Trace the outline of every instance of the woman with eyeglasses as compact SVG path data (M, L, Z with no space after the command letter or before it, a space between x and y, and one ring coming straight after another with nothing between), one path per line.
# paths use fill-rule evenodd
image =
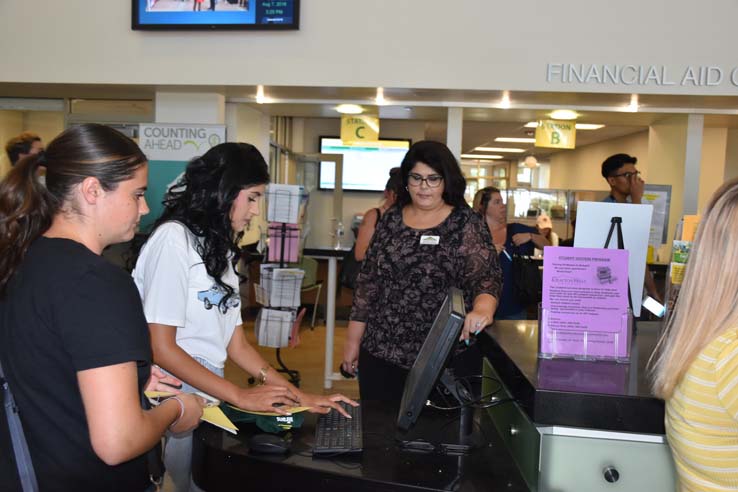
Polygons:
M544 246L550 246L550 242L534 227L519 223L507 223L507 209L499 189L492 187L487 187L478 191L473 202L474 209L480 213L486 223L494 245L499 255L503 278L503 285L500 303L495 315L495 319L526 319L526 306L520 304L513 294L513 277L512 256L516 254L532 256L535 248L543 249Z
M502 279L497 257L483 222L464 201L465 180L454 156L445 145L430 140L414 143L404 158L400 168L403 185L399 191L396 204L381 217L357 280L342 365L345 371L358 375L361 399L397 401L401 399L406 377L451 286L463 290L467 313L460 339L462 349L469 345L471 336L492 322L501 288ZM474 345L454 359L457 372L478 373L481 358Z

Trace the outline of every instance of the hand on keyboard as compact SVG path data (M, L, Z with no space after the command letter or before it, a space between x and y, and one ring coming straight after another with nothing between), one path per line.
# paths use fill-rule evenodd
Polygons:
M329 395L303 394L300 404L309 407L311 412L325 414L329 413L332 408L347 418L351 418L350 414L343 408L347 406L354 407L358 407L358 403L340 394Z
M336 412L331 412L320 417L316 426L315 442L313 448L313 453L319 455L350 453L360 452L363 448L363 438L360 407L341 402L340 404L345 413L351 414L349 418L340 415Z
M263 385L250 388L243 388L239 390L237 401L232 402L238 407L244 410L266 412L273 412L285 415L290 415L283 407L293 407L299 405L298 397L287 388L274 385ZM275 406L275 404L281 404L282 406Z

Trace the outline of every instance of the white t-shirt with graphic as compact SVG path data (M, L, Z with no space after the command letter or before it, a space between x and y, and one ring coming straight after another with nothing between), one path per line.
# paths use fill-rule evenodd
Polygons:
M203 358L215 367L222 368L227 357L226 349L230 341L235 327L242 324L238 277L230 265L222 277L223 282L232 287L235 293L224 306L218 305L225 293L207 273L201 257L194 248L196 237L180 222L167 222L157 228L142 249L133 274L134 279L142 299L145 315L148 322L176 326L176 343L191 356Z

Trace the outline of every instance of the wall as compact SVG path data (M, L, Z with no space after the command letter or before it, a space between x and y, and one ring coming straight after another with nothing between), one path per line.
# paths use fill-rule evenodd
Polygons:
M633 134L567 151L559 152L550 157L550 174L549 187L555 189L609 190L609 186L601 174L601 164L607 157L616 153L625 153L638 157L638 162L637 166L646 181L661 184L660 180L655 178L649 179L648 152L648 131L641 131Z
M307 214L311 229L306 243L308 247L325 246L330 246L334 224L331 220L333 216L333 193L329 191L315 191L311 192ZM342 221L346 230L346 242L349 246L355 239L349 229L353 215L361 213L380 204L382 199L382 193L350 192L343 192L343 216ZM332 136L340 134L340 119L336 118L313 119L304 119L303 134L303 148L305 153L317 153L319 149L319 136ZM425 139L425 122L402 120L381 120L380 125L380 138L408 138L415 142Z
M698 201L698 209L701 213L712 195L723 182L724 178L726 163L726 151L728 132L728 128L705 128L703 132L702 152L700 166L700 177Z
M566 2L521 2L397 0L303 0L299 31L277 32L155 32L131 31L131 1L0 1L0 58L4 61L0 81L111 84L202 85L276 85L425 88L586 92L645 93L738 94L736 86L730 83L730 73L736 63L734 45L734 19L738 18L738 3L733 0L712 0L709 7L691 0L625 0L607 3L577 0ZM657 77L637 83L602 83L591 79L586 83L547 82L548 63L655 66ZM681 76L689 66L718 65L726 76L720 86L680 84Z

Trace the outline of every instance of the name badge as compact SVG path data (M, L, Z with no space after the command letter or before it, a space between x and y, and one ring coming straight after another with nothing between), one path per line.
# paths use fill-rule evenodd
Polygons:
M440 242L440 236L422 235L420 239L420 245L438 245Z

